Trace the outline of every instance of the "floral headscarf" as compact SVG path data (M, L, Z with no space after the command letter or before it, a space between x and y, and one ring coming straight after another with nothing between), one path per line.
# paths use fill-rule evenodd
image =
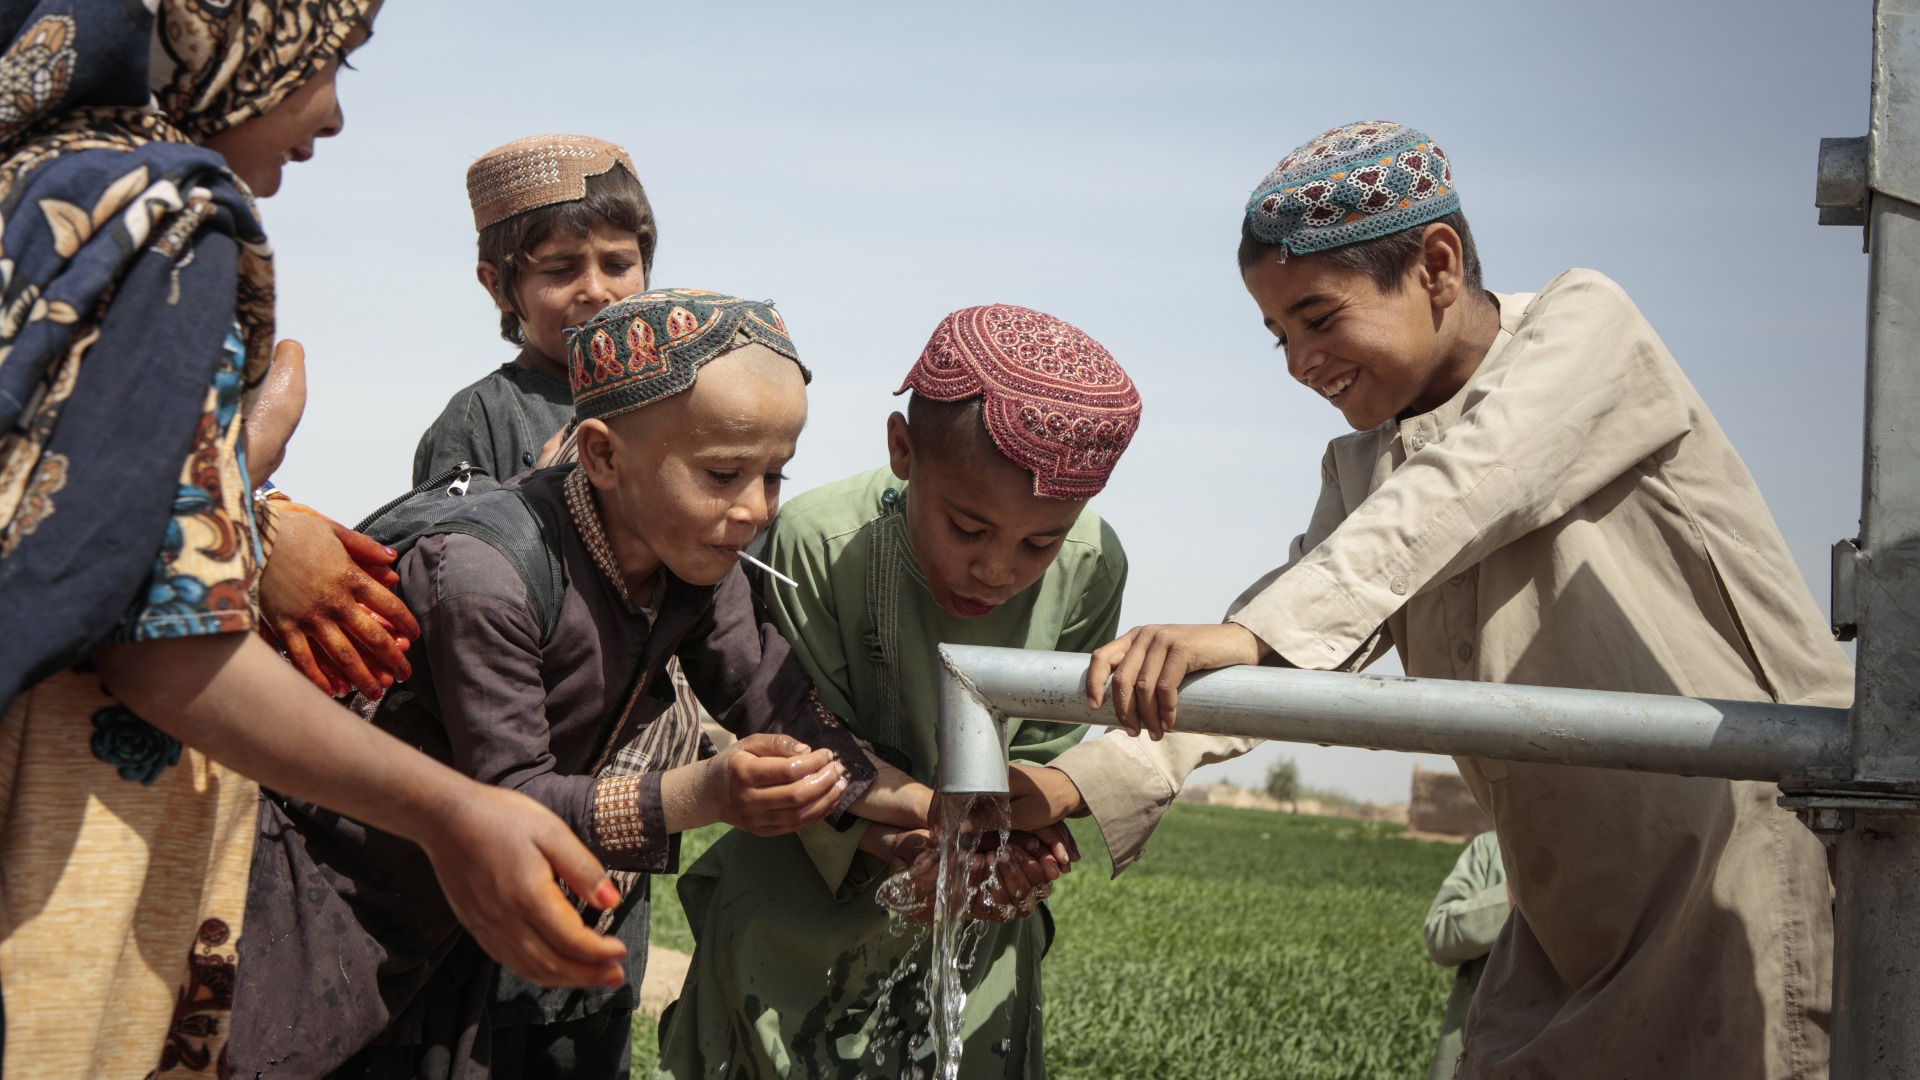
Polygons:
M272 262L251 198L217 154L193 144L271 109L333 58L371 3L367 0L28 0L0 13L6 48L0 55L0 639L15 643L0 658L0 710L23 687L80 659L108 632L142 581L167 526L175 485L225 336L237 319L246 348L248 382L264 376L274 344Z

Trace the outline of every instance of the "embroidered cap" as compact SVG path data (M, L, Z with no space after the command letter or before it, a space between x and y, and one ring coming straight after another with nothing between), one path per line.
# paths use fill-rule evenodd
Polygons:
M616 144L585 136L557 134L528 137L503 145L483 156L468 168L466 181L476 229L482 229L528 210L585 198L587 178L602 174L619 164L637 178L637 172L625 150Z
M1042 312L998 303L963 309L944 317L897 393L912 392L934 401L949 402L981 397L987 431L1004 456L1033 473L1035 494L1060 499L1087 499L1100 492L1137 429L1142 405L1134 383L1104 347L1076 327Z
M1246 219L1256 238L1300 255L1373 239L1427 223L1461 208L1445 152L1425 134L1412 128L1386 121L1363 121L1332 129L1290 152L1255 189L1247 204Z
M695 289L667 289L645 292L611 304L581 326L568 330L568 365L576 420L610 417L639 408L691 388L701 366L738 344L740 335L794 361L808 382L811 374L799 360L781 318L771 304Z

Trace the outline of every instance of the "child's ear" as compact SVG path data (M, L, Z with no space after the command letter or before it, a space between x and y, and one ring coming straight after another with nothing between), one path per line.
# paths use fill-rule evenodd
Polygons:
M617 487L617 472L615 466L615 443L612 433L604 422L598 419L588 419L580 423L577 430L576 442L580 467L586 470L589 482L597 489L610 490Z
M896 411L890 415L886 423L887 439L890 467L898 479L906 482L910 476L912 456L912 445L911 434L905 415Z
M1464 279L1463 243L1457 231L1443 223L1432 223L1422 233L1421 272L1422 284L1435 308L1444 309L1452 306L1461 296Z
M517 312L506 293L498 268L490 262L480 261L476 267L477 279L501 312L518 316Z

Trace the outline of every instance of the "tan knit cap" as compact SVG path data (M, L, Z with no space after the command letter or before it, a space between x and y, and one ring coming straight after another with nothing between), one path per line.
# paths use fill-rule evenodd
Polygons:
M606 172L617 164L622 165L637 179L637 172L623 147L586 136L556 134L528 137L505 144L484 155L468 169L466 183L477 229L482 229L520 213L540 207L584 198L586 179Z

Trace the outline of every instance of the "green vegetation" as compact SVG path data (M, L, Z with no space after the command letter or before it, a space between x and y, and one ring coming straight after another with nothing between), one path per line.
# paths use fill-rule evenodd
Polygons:
M1084 821L1074 823L1086 860L1057 887L1052 904L1059 931L1045 965L1049 1075L1059 1080L1153 1077L1157 1080L1408 1078L1423 1076L1449 984L1449 974L1426 961L1419 934L1426 907L1460 851L1456 846L1405 840L1396 825L1181 804L1171 808L1143 859L1117 880L1109 880L1097 830ZM691 945L669 879L655 882L654 942L687 951ZM652 1024L642 1016L636 1024L634 1076L646 1077L654 1059ZM718 831L691 834L684 852L705 848Z
M1289 804L1290 810L1297 801L1301 788L1297 763L1290 757L1281 757L1269 769L1266 777L1265 788L1266 794L1277 802Z

